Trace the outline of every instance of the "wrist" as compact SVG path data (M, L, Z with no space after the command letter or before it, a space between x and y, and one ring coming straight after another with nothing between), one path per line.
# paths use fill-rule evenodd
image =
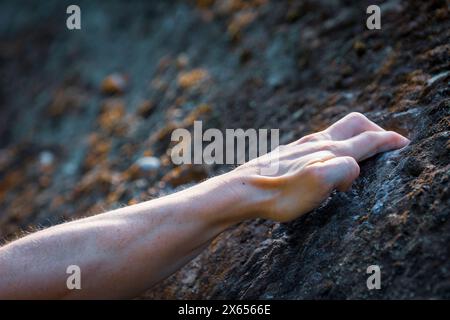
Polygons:
M189 221L196 221L215 234L217 234L236 224L246 220L267 216L267 211L271 208L274 196L262 184L258 179L250 174L240 171L232 171L209 179L193 187L165 197L165 201L176 201L179 210L174 210L177 214L181 212L181 216ZM186 212L191 213L186 216Z
M229 206L230 210L228 213L230 223L238 223L248 219L253 219L267 216L267 212L271 210L273 203L274 196L270 189L264 187L264 185L258 176L249 175L240 171L232 171L218 177L223 179L225 192L229 193L228 197L230 202Z

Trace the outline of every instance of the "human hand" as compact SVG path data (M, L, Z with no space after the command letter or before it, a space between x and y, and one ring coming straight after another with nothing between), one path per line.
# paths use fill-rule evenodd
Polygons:
M262 204L257 211L259 217L280 221L288 221L296 218L319 206L322 201L326 199L334 189L341 191L349 189L353 181L358 177L360 170L358 162L368 158L378 153L401 148L408 144L409 140L396 132L386 131L359 113L350 113L323 131L308 135L287 145L280 146L275 150L265 155L250 161L234 170L232 174L239 176L242 183L252 189L251 196ZM272 164L275 158L277 168L276 173L269 175L260 174Z

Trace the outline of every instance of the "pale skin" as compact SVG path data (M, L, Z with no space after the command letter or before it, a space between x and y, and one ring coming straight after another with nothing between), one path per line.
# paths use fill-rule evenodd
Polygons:
M232 171L171 195L86 218L58 225L26 236L0 248L0 299L78 299L131 298L135 297L170 275L198 255L219 234L235 224L250 219L261 218L284 222L295 219L317 207L333 190L346 191L361 172L357 163L378 153L401 148L409 143L408 139L393 131L386 131L359 113L351 113L323 131L306 136L278 149L278 172L269 176L261 174L261 169L268 166L270 157L266 155L248 162ZM67 276L66 270L69 265L78 265L81 270L81 290L69 290L66 285Z

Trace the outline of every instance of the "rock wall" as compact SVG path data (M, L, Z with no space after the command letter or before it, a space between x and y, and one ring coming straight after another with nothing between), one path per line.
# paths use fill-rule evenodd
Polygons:
M259 220L245 222L222 234L199 256L171 277L144 294L142 298L234 298L238 299L369 298L450 298L449 120L450 34L448 1L305 1L215 1L133 2L132 6L118 1L98 2L79 1L82 12L82 31L68 31L65 27L65 1L20 3L5 0L0 6L0 116L0 239L10 240L25 230L50 225L170 193L231 168L224 166L173 167L167 156L171 131L178 127L192 128L193 121L200 118L207 127L230 128L280 128L281 144L323 128L349 112L359 111L386 128L396 130L408 136L413 141L408 147L367 160L362 164L360 177L349 192L333 194L320 208L293 222L282 224ZM369 30L365 27L366 7L376 3L382 8L382 30ZM366 270L369 265L381 266L382 290L366 290Z

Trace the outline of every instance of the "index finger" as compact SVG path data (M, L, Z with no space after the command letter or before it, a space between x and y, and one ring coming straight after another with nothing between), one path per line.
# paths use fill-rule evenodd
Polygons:
M336 122L325 130L330 136L332 140L345 140L360 134L366 131L370 131L381 132L385 131L385 130L367 118L367 117L360 113L352 112Z
M344 141L341 141L342 145L342 155L350 156L359 161L365 160L378 153L402 148L409 144L410 140L395 132L394 131L382 131L367 131Z

